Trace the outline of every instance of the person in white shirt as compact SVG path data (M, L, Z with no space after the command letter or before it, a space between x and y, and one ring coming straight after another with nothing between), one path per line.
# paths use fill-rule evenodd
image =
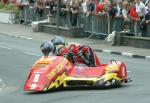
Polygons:
M139 20L135 22L135 25L134 25L136 29L135 28L136 32L135 34L137 35L135 36L142 36L143 32L142 34L143 30L143 28L141 28L141 23L144 22L145 18L146 11L146 7L144 3L143 4L142 0L137 0L133 1L135 2L135 8L137 13L140 18Z
M146 13L146 8L144 7L146 7L142 1L140 0L135 0L136 6L135 4L136 10L136 11L138 14L141 20L143 19Z
M129 32L130 30L129 31L130 26L130 22L129 15L130 4L127 2L123 2L123 8L122 13L124 20L124 32Z
M83 13L86 14L88 10L88 6L89 0L84 0L84 1L81 6L82 8Z

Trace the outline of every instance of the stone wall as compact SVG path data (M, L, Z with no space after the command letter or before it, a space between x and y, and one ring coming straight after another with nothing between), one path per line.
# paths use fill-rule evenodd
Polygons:
M44 32L56 35L62 35L70 37L85 37L86 35L84 33L84 29L81 27L69 27L71 28L65 27L58 26L60 27L58 27L54 25L42 25L42 27L40 27L42 32Z
M116 33L115 40L115 45L118 46L130 46L140 48L150 48L150 38L148 37L143 37L129 36L125 35L127 34L121 33Z

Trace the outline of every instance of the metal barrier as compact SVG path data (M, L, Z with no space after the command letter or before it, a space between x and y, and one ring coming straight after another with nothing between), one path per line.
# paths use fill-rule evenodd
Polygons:
M145 35L143 36L150 37L150 23L148 23L146 29Z
M78 14L77 27L83 27L86 34L87 33L99 35L106 35L112 32L112 31L116 31L119 32L123 31L124 27L123 22L124 22L123 18L119 17L120 18L109 18L109 15L105 14L94 14L88 15L88 16L83 13L80 13ZM23 7L24 8L20 9L20 21L23 21L28 24L29 23L31 23L33 21L39 21L47 19L49 14L49 8L47 5L44 10L44 14L40 17L41 16L36 15L35 10L35 8L31 6L27 5L23 5ZM66 12L68 13L64 16L59 16L59 26L66 27L71 27L70 16L71 18L70 12ZM137 34L139 30L138 26L135 22L131 21L130 26L130 33L134 35L136 35ZM142 36L150 37L150 24L148 24L145 32L141 32L143 33ZM49 16L51 26L52 25L56 25L56 16Z
M106 15L93 15L85 16L84 14L84 20L82 15L82 18L79 18L79 20L83 22L82 24L84 28L85 32L87 32L93 34L99 35L100 34L108 34L108 28L107 30L108 26L108 23ZM83 20L80 20L81 19Z
M36 15L35 11L36 13L36 11L35 7L28 5L22 5L20 11L19 9L19 13L20 21L22 21L26 24L31 23L33 21L39 21L47 19L49 14L49 7L47 6L45 7L43 15L41 17L38 15Z

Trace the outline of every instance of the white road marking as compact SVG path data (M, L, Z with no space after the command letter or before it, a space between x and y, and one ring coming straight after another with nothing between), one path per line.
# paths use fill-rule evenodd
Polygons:
M134 56L132 55L134 54L130 53L123 52L122 55L130 57Z
M2 48L6 49L11 50L11 48L4 46L0 45L0 48Z
M27 54L39 57L43 55L40 55L28 52L23 52L26 54Z
M146 59L150 59L150 56L146 56Z
M9 35L8 33L8 36L15 37L15 38L19 38L31 40L32 38L21 36L13 35Z
M21 36L20 38L31 40L33 39L31 38Z
M127 71L127 73L131 73L131 71Z
M111 51L109 50L103 50L103 52L107 53L111 53Z

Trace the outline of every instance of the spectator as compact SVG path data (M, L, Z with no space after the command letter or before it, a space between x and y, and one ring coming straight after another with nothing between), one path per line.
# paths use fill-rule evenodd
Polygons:
M146 11L144 3L140 0L135 0L136 6L135 4L136 10L136 11L138 15L140 18L140 20L144 19L144 17L146 13Z
M61 18L59 21L60 26L67 26L67 18L66 20L67 14L67 4L64 0L60 0L59 10L59 14Z
M137 13L140 18L139 22L138 20L137 23L137 28L138 32L137 30L137 36L141 36L143 30L144 32L145 30L145 29L143 25L143 24L145 20L146 8L144 4L141 0L135 0L136 5L135 3L136 11Z
M60 5L60 14L58 15L62 16L66 16L67 13L66 4L64 1L65 0L61 0Z
M90 0L88 7L88 14L92 14L95 13L95 4L94 0Z
M100 2L101 3L97 2L96 5L96 14L101 13L103 12L104 8L104 4Z
M19 12L20 20L20 24L23 24L21 23L26 24L27 16L28 16L27 11L28 8L27 8L29 5L29 1L27 0L20 0L19 5Z
M117 11L115 17L122 17L122 11L123 7L122 2L118 2L120 3L117 3L117 9L116 7Z
M35 10L36 15L42 17L43 13L44 15L45 2L44 0L38 0L36 3L36 12Z
M123 22L122 16L123 18L122 14L122 10L123 6L122 8L122 2L119 2L115 4L114 7L115 12L114 13L114 18L112 18L113 25L112 29L114 30L112 31L122 31L123 29L123 24L122 26Z
M135 4L136 3L132 2L130 4L129 17L131 20L135 21L139 21L140 19L140 18L137 13L136 11Z
M106 0L107 1L103 2L104 8L103 12L108 13L109 9L110 11L111 6L111 2Z
M108 12L110 16L110 18L114 18L116 16L117 8L117 3L112 1L111 2L111 7Z
M86 14L88 10L88 6L89 0L84 0L81 6L83 13Z
M71 9L71 26L77 26L77 21L78 17L79 7L77 0L72 0Z
M34 0L29 0L29 17L32 22L34 19L34 14L33 16L35 3Z
M104 2L96 2L96 14L100 13L105 14L110 10L110 1L105 0Z
M57 7L55 0L49 0L47 1L46 2L46 6L49 6L49 14L50 16L54 16L56 13L56 5Z
M150 23L150 0L149 1L147 4L146 8L147 12L145 16L145 20L146 24Z
M136 3L132 2L130 4L129 17L130 18L133 25L134 32L135 36L137 36L138 30L137 26L138 24L138 20L139 22L140 18L136 11L135 4Z
M130 19L128 15L129 14L129 10L130 6L128 2L124 1L123 4L123 8L122 13L124 20L124 32L129 32L130 30L129 31L130 27L129 29L130 25Z

